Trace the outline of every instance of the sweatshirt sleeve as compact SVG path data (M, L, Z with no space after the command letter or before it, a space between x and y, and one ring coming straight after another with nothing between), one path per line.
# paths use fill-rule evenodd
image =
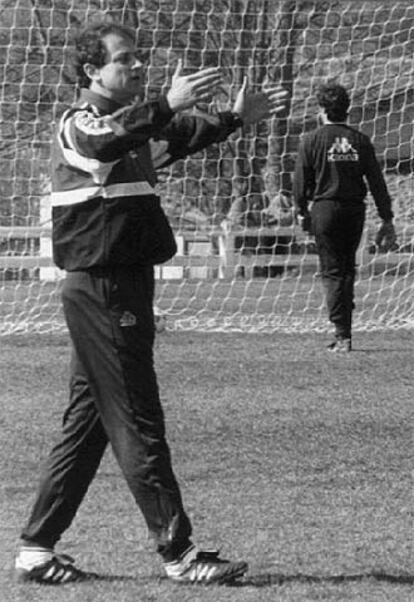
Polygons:
M160 131L159 135L154 137L155 144L162 148L162 153L158 153L158 157L154 157L154 164L156 168L162 168L167 166L179 159L197 152L215 143L219 143L227 139L237 128L243 126L240 118L232 112L222 112L215 114L209 114L205 113L192 115L183 113L176 114L170 122Z
M313 192L315 187L314 172L308 157L307 150L306 139L303 139L299 145L293 179L293 197L296 210L299 215L306 215L308 212L308 204L312 199Z
M382 171L376 157L374 148L371 142L367 141L365 146L364 159L364 174L366 178L380 218L385 221L391 221L393 218L393 213L391 208L392 203Z
M117 161L127 152L132 149L145 144L149 139L158 135L162 129L173 117L173 113L164 97L160 97L157 101L145 103L135 103L121 108L110 114L102 115L91 105L75 107L64 114L61 120L59 135L60 142L63 148L89 159L108 163Z

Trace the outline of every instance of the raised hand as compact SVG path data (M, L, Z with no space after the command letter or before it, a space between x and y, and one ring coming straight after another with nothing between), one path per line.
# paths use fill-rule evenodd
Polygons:
M219 68L216 67L203 69L190 75L183 75L182 70L182 61L179 60L174 74L172 78L171 86L167 94L167 100L172 111L176 112L193 106L197 103L204 102L210 100L218 86L222 85L222 76Z
M247 78L245 78L242 86L237 95L232 111L240 116L245 125L252 124L264 119L267 119L283 111L286 107L287 91L282 89L279 85L275 86L266 86L259 92L249 92L247 88Z

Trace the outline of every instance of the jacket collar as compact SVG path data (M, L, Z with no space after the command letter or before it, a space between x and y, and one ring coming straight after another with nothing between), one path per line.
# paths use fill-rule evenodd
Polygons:
M101 95L86 88L82 88L79 96L78 103L79 104L86 102L95 106L99 109L106 113L112 113L117 110L124 106L113 100Z

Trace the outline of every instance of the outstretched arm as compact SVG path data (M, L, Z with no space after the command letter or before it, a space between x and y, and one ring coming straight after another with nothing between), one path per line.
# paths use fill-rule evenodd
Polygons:
M211 97L222 82L222 76L219 68L206 68L190 75L184 75L182 71L182 63L180 59L173 76L170 88L166 96L162 95L155 101L143 102L139 100L108 115L99 115L90 107L77 107L66 112L62 120L61 133L61 145L73 150L82 157L86 157L107 163L117 160L129 150L144 144L151 138L157 136L160 132L171 120L174 113L193 106L199 102L203 102Z
M201 112L190 115L180 112L184 108L188 108L202 101L210 100L217 90L221 83L221 76L218 69L214 68L206 69L192 75L182 76L181 62L180 61L173 77L170 90L167 94L167 101L172 110L177 113L155 139L168 141L168 145L158 145L157 155L153 162L157 168L165 167L178 159L203 149L213 143L222 142L239 127L254 123L280 113L285 107L285 98L287 93L278 86L269 87L257 93L247 91L247 79L238 94L232 110L210 114Z
M275 86L263 87L260 92L248 92L247 77L243 82L242 86L237 95L232 111L238 114L242 120L244 125L249 125L276 115L284 110L286 106L286 101L287 91L281 88L279 85Z

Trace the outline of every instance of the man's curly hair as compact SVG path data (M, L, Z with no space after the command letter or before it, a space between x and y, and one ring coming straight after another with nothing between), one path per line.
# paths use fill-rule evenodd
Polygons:
M316 98L318 103L321 108L325 109L328 119L333 122L345 121L348 115L348 111L350 104L349 96L345 88L338 84L327 84L319 87L319 88L316 94Z
M75 64L78 84L79 88L89 88L90 80L84 70L84 65L89 63L98 67L102 67L105 63L107 52L106 48L103 42L103 38L110 34L115 34L132 39L135 43L135 36L133 31L128 27L112 22L105 22L101 23L96 23L88 26L80 32L75 41L75 47L76 55Z

